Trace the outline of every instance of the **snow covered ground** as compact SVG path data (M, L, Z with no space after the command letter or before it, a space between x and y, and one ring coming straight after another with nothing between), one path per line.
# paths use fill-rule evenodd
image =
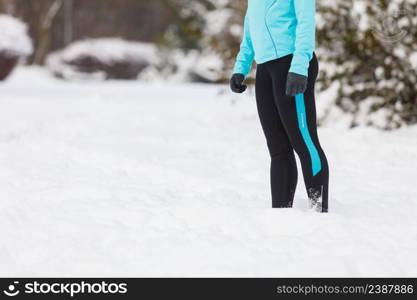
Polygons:
M360 128L351 131L328 124L320 130L321 139L331 165L331 213L324 215L308 211L303 183L300 179L294 209L270 210L268 174L269 159L256 112L253 93L243 97L230 95L225 87L131 82L94 82L68 83L50 78L43 70L20 68L7 83L0 83L0 276L417 276L417 127L391 132L381 132L374 129Z

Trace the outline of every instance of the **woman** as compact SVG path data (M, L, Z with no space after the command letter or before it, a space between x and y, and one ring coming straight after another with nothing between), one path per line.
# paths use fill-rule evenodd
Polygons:
M298 177L294 150L299 156L302 166L304 180L311 207L320 212L328 212L328 191L329 171L326 157L320 145L317 133L314 87L318 72L318 62L314 53L315 45L315 0L248 0L248 7L244 24L244 34L232 77L230 83L233 92L242 93L247 89L243 82L250 71L253 60L257 61L256 84L256 98L259 115L271 158L271 177L272 203L274 208L281 208L292 207Z

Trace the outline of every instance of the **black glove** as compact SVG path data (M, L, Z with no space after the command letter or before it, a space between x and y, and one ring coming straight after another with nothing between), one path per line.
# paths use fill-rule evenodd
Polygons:
M245 81L245 77L243 74L235 73L237 74L233 74L230 80L230 87L233 92L238 93L243 93L247 88L247 86L243 84L244 79Z
M293 97L297 94L304 94L307 88L307 82L308 78L305 76L295 73L289 72L287 78L286 92L287 96Z

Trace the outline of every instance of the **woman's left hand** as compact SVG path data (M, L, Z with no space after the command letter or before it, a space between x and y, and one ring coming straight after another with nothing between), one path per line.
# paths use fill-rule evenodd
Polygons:
M287 96L292 97L298 94L302 94L306 91L307 87L308 78L305 76L295 73L289 72L287 77L286 92Z

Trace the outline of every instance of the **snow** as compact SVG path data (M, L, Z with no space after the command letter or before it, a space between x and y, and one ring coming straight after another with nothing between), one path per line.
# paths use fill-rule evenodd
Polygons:
M91 77L91 75L81 73L68 63L82 57L94 57L99 63L110 65L114 62L121 61L127 61L153 63L157 60L157 49L153 44L140 42L129 41L118 38L100 38L96 39L87 39L74 42L64 49L50 54L47 59L46 64L51 71L61 74L66 78L73 79L73 78L77 79L87 77ZM99 79L104 78L104 74L95 74L93 75Z
M294 209L270 210L268 174L269 157L259 123L252 89L244 96L230 95L226 86L113 81L80 83L59 81L40 68L19 68L7 82L1 84L0 115L0 276L316 276L417 276L417 186L415 182L417 154L417 127L412 127L390 132L363 127L347 130L330 123L320 129L320 136L331 166L330 214L320 214L308 210L303 183L300 177ZM324 103L318 96L319 112Z
M217 82L221 79L221 75L223 63L223 59L218 55L209 51L200 52L195 50L190 50L186 52L182 50L179 49L175 50L160 50L158 61L151 65L140 74L140 79L148 81L161 81L173 83L178 83L191 82L195 81L195 75L206 81L211 82Z
M211 36L221 34L222 31L224 31L228 24L227 24L229 20L233 15L233 11L231 9L220 7L217 8L217 9L210 11L205 14L205 20L207 24L205 28L205 35Z
M114 61L123 60L127 57L131 57L133 59L140 59L155 60L155 47L151 44L139 42L128 41L117 38L101 38L99 39L87 39L75 42L62 51L62 59L68 61L76 59L84 54L92 55L100 61L105 63Z
M413 52L410 56L410 61L413 67L413 68L417 69L417 52Z
M8 55L20 57L28 56L32 54L33 50L32 42L28 35L27 30L26 24L19 20L9 15L0 15L0 33L1 37L0 42L0 52L7 53Z

